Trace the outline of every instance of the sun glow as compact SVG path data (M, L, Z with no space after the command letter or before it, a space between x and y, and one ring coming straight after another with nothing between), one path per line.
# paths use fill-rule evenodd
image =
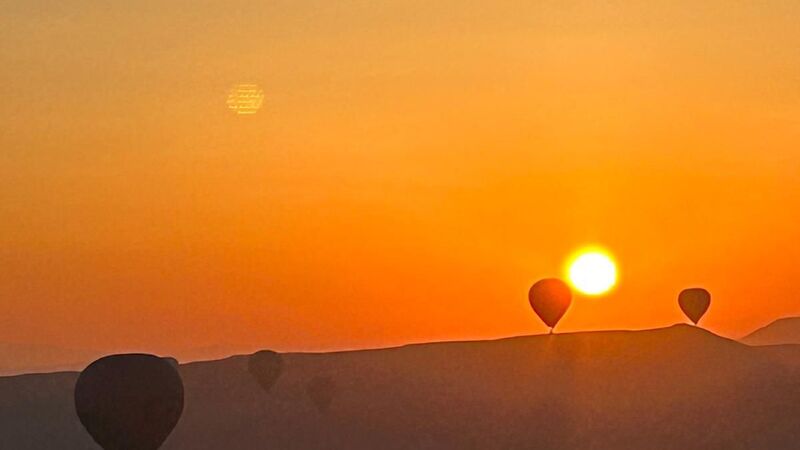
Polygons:
M251 115L257 113L261 107L263 102L264 96L263 90L256 84L238 84L229 91L227 103L229 109L240 115Z
M582 293L588 295L594 296L603 294L607 292L616 284L617 278L617 270L616 265L609 253L604 250L596 248L589 248L577 252L574 257L569 260L567 264L567 277L572 286Z

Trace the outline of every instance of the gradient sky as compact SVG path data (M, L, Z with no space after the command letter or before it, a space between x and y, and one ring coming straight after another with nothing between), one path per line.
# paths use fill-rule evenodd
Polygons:
M620 285L605 298L576 297L559 330L663 327L684 320L675 298L682 287L702 285L714 296L703 326L736 338L777 318L800 313L798 224L800 219L800 8L798 1L429 1L323 0L127 2L0 0L0 341L117 351L131 349L168 353L204 348L306 350L372 347L430 340L487 338L546 331L529 309L526 290L538 278L561 275L564 260L581 245L601 244L613 253L619 263ZM226 107L227 92L238 83L258 83L265 93L263 108L256 115L238 116Z

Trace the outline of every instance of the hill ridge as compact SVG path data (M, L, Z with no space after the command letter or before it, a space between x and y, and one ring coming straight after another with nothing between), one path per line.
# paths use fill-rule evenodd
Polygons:
M660 448L793 448L800 437L796 422L800 412L800 351L755 348L685 323L647 330L613 330L515 336L486 340L415 343L394 347L318 353L282 353L285 369L268 393L264 391L248 370L248 355L179 365L186 398L184 414L162 450L236 448L242 450L270 447L288 449L352 449L549 448L643 449ZM58 448L96 448L75 417L73 394L77 372L0 377L0 448L39 450ZM310 381L321 376L331 378L335 387L330 408L324 413L317 410L306 391Z
M800 344L800 316L793 316L791 317L785 317L777 319L741 338L740 341L748 345L762 346L767 345L792 344Z

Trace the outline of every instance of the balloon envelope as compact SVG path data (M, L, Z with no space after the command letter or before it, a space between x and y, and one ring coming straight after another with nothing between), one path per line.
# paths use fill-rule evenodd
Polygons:
M80 374L75 387L75 405L77 414L81 422L93 439L105 450L156 450L161 446L176 425L183 411L184 397L183 383L176 369L166 360L157 356L142 354L124 354L104 357L92 363Z
M179 363L177 359L173 357L163 357L163 359L172 365L176 370L179 368Z
M307 394L320 412L324 412L328 410L333 399L335 388L334 380L328 376L317 376L310 381L306 389Z
M569 286L560 279L550 278L537 281L529 290L529 302L534 311L548 327L554 328L561 318L565 313L570 305L572 296Z
M711 298L710 294L707 290L700 288L689 288L680 292L679 297L679 305L684 313L693 323L697 324L703 316L710 306Z
M251 355L248 361L248 370L257 382L264 390L268 392L276 382L283 370L283 360L279 353L268 350L262 350Z

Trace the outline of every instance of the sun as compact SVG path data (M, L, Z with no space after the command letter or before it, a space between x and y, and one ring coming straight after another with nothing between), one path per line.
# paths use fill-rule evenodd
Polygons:
M586 295L595 296L603 294L613 288L617 281L617 268L613 259L607 251L597 248L586 248L576 253L574 257L569 260L567 264L567 277L574 288Z

